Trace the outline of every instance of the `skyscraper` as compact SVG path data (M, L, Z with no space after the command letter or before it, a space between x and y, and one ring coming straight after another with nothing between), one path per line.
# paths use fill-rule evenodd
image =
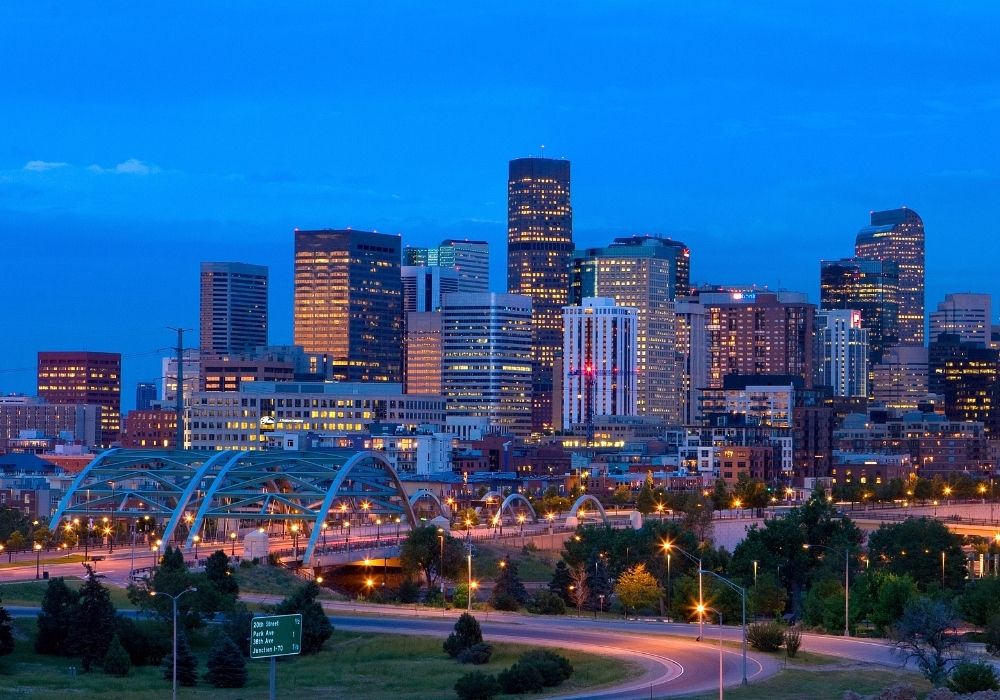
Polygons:
M945 400L945 411L949 419L957 421L983 421L986 437L991 439L1000 434L1000 351L974 344L962 342L959 336L954 334L941 334L929 344L929 388L931 393L943 395Z
M660 417L668 423L676 425L682 421L682 399L681 360L677 352L677 330L674 301L678 289L688 294L690 252L684 243L654 236L634 236L615 239L611 246L575 250L571 262L571 303L579 305L585 297L604 297L613 299L620 306L637 308L638 314L638 414Z
M255 347L267 345L268 325L268 269L264 266L233 262L202 262L201 267L200 319L200 351L205 356L224 356L247 351Z
M399 236L352 230L335 230L295 231L294 312L294 342L307 352L329 355L334 378L346 381L368 381L401 382L402 308L400 263L401 255Z
M136 410L149 410L153 402L157 399L157 388L155 382L141 382L136 385Z
M573 248L569 161L538 158L523 158L510 161L508 187L508 289L509 293L528 296L532 302L532 429L536 431L548 430L559 424L554 414L560 404L554 396L554 369L558 360L561 364L561 351L563 338L562 309L569 302L569 263Z
M920 402L925 399L929 391L928 348L920 346L893 346L884 351L882 362L872 367L872 401L883 404L888 408L900 411L914 411Z
M871 225L860 230L856 238L855 255L860 258L894 262L898 265L899 287L899 343L903 345L924 345L925 304L925 235L923 222L917 213L905 208L870 213Z
M403 373L404 393L411 394L442 395L442 367L443 353L441 332L442 328L442 314L439 310L431 312L410 312L406 314L406 331Z
M455 270L458 278L458 292L489 292L489 247L487 242L452 239L446 239L438 247L420 248L407 246L404 251L404 266L438 266Z
M404 265L401 269L401 276L404 314L412 312L431 312L439 310L441 306L442 295L459 291L459 281L455 269L438 266L412 266Z
M821 261L820 285L821 309L857 310L861 313L861 326L867 329L871 364L879 363L887 347L899 344L899 280L897 263L890 260L883 261L871 259L849 258L832 261Z
M569 430L573 425L592 421L595 416L631 416L637 414L636 388L638 316L635 308L617 306L612 298L587 297L580 306L565 306L563 320L564 328L562 414L562 429Z
M817 362L817 376L819 385L831 387L834 396L847 397L867 397L869 364L868 351L868 331L862 327L861 312L854 310L821 310L816 313Z
M442 311L441 331L442 351L442 382L448 416L487 418L494 431L525 437L531 433L532 350L531 345L531 300L525 296L508 294L476 293L447 294Z
M945 300L939 303L936 310L930 313L930 342L935 342L942 333L956 334L963 343L977 344L983 347L989 347L991 340L991 296L986 294L957 293L945 295Z
M120 438L121 418L121 355L117 353L76 351L64 352L38 352L37 377L38 395L52 404L75 404L96 405L100 407L100 447L109 447Z

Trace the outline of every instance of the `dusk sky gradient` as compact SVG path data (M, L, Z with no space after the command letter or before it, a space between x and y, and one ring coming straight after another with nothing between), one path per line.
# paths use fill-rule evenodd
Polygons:
M683 240L692 249L692 279L697 282L748 283L805 291L817 301L819 259L848 256L870 210L910 206L924 218L927 235L927 307L954 290L1000 294L996 274L1000 131L1000 5L993 3L616 2L364 3L182 2L158 5L117 2L69 3L17 0L0 4L0 232L2 236L6 350L0 362L0 392L34 392L36 351L89 349L124 352L123 405L132 407L135 382L157 379L160 349L175 340L166 326L198 327L198 262L212 260L267 264L271 274L271 342L291 343L293 228L348 227L402 234L405 244L429 244L451 236L489 239L496 290L505 282L507 160L542 153L571 159L574 236L578 247L605 244L618 234L659 233Z

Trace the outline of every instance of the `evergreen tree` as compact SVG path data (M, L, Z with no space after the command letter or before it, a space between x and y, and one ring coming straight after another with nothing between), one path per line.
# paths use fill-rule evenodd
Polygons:
M587 575L587 587L589 588L591 609L608 609L612 587L608 568L603 557L597 556L588 563L586 571ZM603 604L601 597L603 595Z
M656 503L653 478L651 472L647 472L645 481L636 498L636 509L645 516L654 510Z
M191 650L186 636L182 631L178 631L177 638L177 679L178 685L189 687L197 685L197 660ZM165 680L172 682L173 674L173 653L165 657L163 665L163 676Z
M497 610L516 610L527 602L529 596L518 574L518 565L516 561L506 558L500 562L499 569L492 594L491 603Z
M443 644L444 651L453 657L457 657L461 652L477 644L482 643L483 639L480 625L474 616L466 612L461 615L454 625L454 630Z
M230 640L234 642L241 651L243 655L248 657L250 653L250 637L252 614L244 603L238 601L232 610L226 614L222 627L223 631Z
M0 604L0 656L8 655L14 651L14 640L12 626L12 618L6 609Z
M573 582L569 567L564 560L561 559L557 562L553 576L548 585L548 590L562 598L565 603L570 604L569 588Z
M115 610L110 598L109 592L91 566L84 565L87 570L87 577L80 591L79 600L75 610L67 640L67 646L71 653L81 656L81 664L84 671L90 671L93 667L102 663L115 633Z
M325 642L332 634L333 628L317 599L320 591L319 586L313 581L308 581L273 609L275 614L302 614L302 655L320 652Z
M173 602L166 596L151 596L150 591L156 591L176 595L190 587L196 587L198 591L181 597L177 602L178 626L187 631L203 625L203 614L213 614L217 607L214 587L207 584L204 576L192 573L183 558L181 549L167 546L155 574L146 584L128 586L128 598L140 609L154 611L162 622L173 625Z
M247 679L247 673L245 660L241 651L228 635L220 633L216 639L209 656L205 678L212 686L219 688L239 688L245 686Z
M35 642L35 651L41 654L60 655L70 655L71 651L67 645L67 637L72 629L79 598L79 592L69 588L61 577L50 579L46 588L37 622L38 632Z
M107 652L104 658L103 667L106 674L121 677L127 676L131 668L131 660L129 655L116 634L112 639Z
M238 598L239 586L233 572L229 557L222 550L218 550L208 557L205 562L205 576L218 592L224 596L232 598L233 602Z

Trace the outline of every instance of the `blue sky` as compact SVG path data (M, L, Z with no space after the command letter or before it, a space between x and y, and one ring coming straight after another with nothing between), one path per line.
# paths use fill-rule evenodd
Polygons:
M0 212L7 348L0 363L0 391L34 391L34 354L41 349L92 349L140 355L173 342L167 326L197 327L198 262L236 260L270 265L272 341L291 341L291 253L293 228L352 226L402 234L405 243L424 244L455 235L493 241L495 287L503 282L507 159L540 153L572 159L576 243L601 245L616 235L650 231L682 239L692 248L693 279L700 282L755 283L817 293L818 260L848 255L869 210L907 205L922 214L928 234L928 306L950 291L995 292L995 204L1000 178L1000 57L994 35L1000 9L995 3L613 2L351 3L180 2L157 6L110 2L70 3L17 0L0 4ZM155 354L125 358L125 403L130 406L135 382L156 378Z

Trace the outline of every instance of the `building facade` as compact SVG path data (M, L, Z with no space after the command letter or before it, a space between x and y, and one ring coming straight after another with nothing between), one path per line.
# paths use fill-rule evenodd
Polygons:
M894 262L898 266L899 286L899 330L898 343L904 345L924 345L925 305L925 235L924 224L916 212L906 207L892 210L870 212L870 226L861 229L857 235L854 254L860 258Z
M967 421L982 422L988 439L1000 438L1000 351L970 343L963 343L958 335L942 334L929 345L929 391L944 397L946 415L953 421Z
M401 253L399 236L351 230L295 230L294 311L294 342L307 352L328 356L334 378L343 381L400 383L402 374L402 296L400 266Z
M569 303L569 263L573 248L569 161L538 158L523 158L510 161L508 184L508 293L530 297L532 304L532 429L539 432L551 429L561 421L555 419L559 404L555 391L555 368L561 365L562 330L562 308Z
M563 357L562 429L569 430L576 423L592 423L595 416L637 416L637 358L638 314L635 308L618 306L612 298L586 297L581 305L563 307L564 336Z
M51 404L38 397L18 396L0 396L0 452L6 451L11 441L17 440L24 432L39 433L50 438L61 438L67 442L77 442L85 448L97 447L101 438L100 426L101 406L94 404Z
M871 363L880 362L886 348L900 343L899 305L899 272L896 262L870 259L849 258L838 260L821 262L820 286L821 308L831 310L857 310L860 314L862 327L867 330Z
M200 350L204 356L220 356L243 352L255 347L267 345L268 329L268 268L264 266L233 262L202 262L201 266L200 287Z
M458 278L458 288L454 291L465 292L488 292L490 279L489 268L489 247L488 242L452 239L446 239L439 246L427 248L406 247L404 251L404 266L437 266L455 270Z
M153 401L156 401L158 397L158 391L155 382L141 382L136 384L136 395L135 402L137 410L146 410L150 408Z
M403 304L403 310L404 314L411 312L431 312L440 310L443 294L459 292L459 280L455 269L438 266L402 266L401 273Z
M930 329L930 342L934 342L943 333L957 335L961 342L975 344L989 348L991 341L991 296L986 294L955 293L945 295L945 299L939 303L936 310L930 313L929 323Z
M442 312L412 312L406 314L406 329L404 371L404 392L408 393L438 395L442 394L442 364L443 358L442 325Z
M819 385L830 387L834 396L851 397L864 397L868 395L868 330L862 327L861 312L854 310L821 310L816 313L817 362L817 377Z
M77 352L38 352L37 375L38 396L52 404L95 405L100 407L100 426L99 447L109 447L119 439L121 427L121 354L115 353L81 351Z
M929 357L927 348L918 346L894 346L887 349L883 356L882 361L872 367L872 376L871 399L895 411L911 411L916 409L929 393Z

